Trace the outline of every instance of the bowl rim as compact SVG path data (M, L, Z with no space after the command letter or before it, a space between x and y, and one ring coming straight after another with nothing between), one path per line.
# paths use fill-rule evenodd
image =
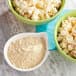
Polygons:
M55 27L54 34L54 38L56 45L57 48L60 53L65 57L73 62L76 62L76 59L73 58L65 53L59 45L58 41L57 40L57 31L59 30L57 30L59 27L62 21L64 20L69 16L71 16L76 17L76 10L71 10L69 11L60 18L57 23Z
M44 56L41 62L32 68L26 69L17 68L17 67L12 64L8 58L7 54L8 48L11 42L12 42L18 39L25 37L32 35L39 37L39 36L41 33L20 33L18 34L17 34L8 39L9 40L5 43L4 50L4 58L8 65L14 69L18 71L25 72L33 71L34 70L38 68L44 63L48 56L49 52L47 46L48 48L47 38L46 33L42 33L42 34L46 36L45 41L46 39L46 51ZM19 38L19 37L20 37L21 38Z
M62 1L62 5L61 5L60 9L54 16L47 19L41 20L36 21L28 19L29 18L25 18L19 14L14 10L12 5L11 0L8 0L8 4L10 9L14 15L18 17L20 19L24 21L26 21L26 20L30 22L40 23L43 22L49 21L54 19L54 17L55 19L57 15L58 16L63 9L65 5L66 0L60 0Z

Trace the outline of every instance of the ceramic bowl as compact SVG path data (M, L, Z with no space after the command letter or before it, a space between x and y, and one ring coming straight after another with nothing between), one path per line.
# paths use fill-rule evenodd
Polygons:
M18 34L10 38L6 43L4 47L4 57L9 66L10 66L14 69L19 71L24 72L32 71L40 67L45 61L48 56L49 52L48 49L48 45L47 40L48 42L47 38L46 33L22 33ZM25 37L32 35L31 36L39 37L43 37L45 40L46 46L46 50L44 51L46 51L44 56L42 60L39 64L32 68L28 69L22 69L18 68L12 64L8 58L7 54L8 48L11 42L12 42L18 39Z
M28 24L32 25L36 25L34 26L39 25L46 24L47 23L54 19L57 15L58 16L63 9L65 4L65 0L62 0L62 4L57 14L52 17L48 18L50 19L40 20L36 21L25 18L19 14L15 11L12 5L11 0L8 0L8 4L10 9L15 16L21 21Z
M58 29L60 26L62 21L63 21L69 16L76 17L76 10L72 10L68 12L61 17L59 21L58 19L58 23L56 24L55 31L54 35L55 39L56 46L59 52L65 57L73 61L76 61L76 59L73 58L65 53L60 46L57 40L57 35Z

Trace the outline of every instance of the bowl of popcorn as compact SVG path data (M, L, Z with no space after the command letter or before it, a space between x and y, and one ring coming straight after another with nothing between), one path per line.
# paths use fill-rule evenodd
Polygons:
M15 16L21 21L28 24L35 25L40 25L48 22L52 20L58 15L59 15L59 14L62 10L64 6L65 2L65 0L8 0L8 4L10 9Z
M9 66L10 66L14 69L18 71L25 72L32 71L40 67L44 62L48 56L49 52L48 51L48 46L46 33L21 33L19 34L18 34L10 38L6 43L4 49L4 57Z
M55 29L55 39L56 45L59 51L66 57L72 60L72 61L76 61L76 10L73 10L69 12L62 17L61 18L58 22Z

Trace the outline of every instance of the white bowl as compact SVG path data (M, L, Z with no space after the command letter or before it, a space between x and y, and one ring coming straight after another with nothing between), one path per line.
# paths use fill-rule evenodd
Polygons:
M14 36L9 39L6 43L4 47L4 57L9 66L11 66L13 69L24 72L28 71L32 71L40 67L44 62L48 56L49 53L48 48L48 41L46 33L42 32L44 33L21 33ZM20 38L26 37L30 35L36 37L44 37L44 38L46 42L46 51L45 55L43 59L39 64L32 68L28 69L24 69L18 68L12 64L11 63L9 59L8 58L7 54L8 48L11 42L12 42Z

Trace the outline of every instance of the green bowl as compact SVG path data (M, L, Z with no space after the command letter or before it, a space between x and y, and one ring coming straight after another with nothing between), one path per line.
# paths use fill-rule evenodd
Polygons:
M15 16L21 21L28 24L35 25L39 25L47 23L52 20L57 16L58 16L61 11L62 11L65 4L65 0L62 0L62 4L60 9L58 13L54 16L48 19L42 20L40 20L36 21L25 18L19 14L15 11L12 5L11 0L8 0L8 4L10 9Z
M61 22L65 20L68 16L71 16L76 17L76 10L72 10L67 13L63 15L65 16L62 16L56 25L54 34L56 46L58 50L62 55L68 59L69 59L74 62L76 62L76 59L73 58L65 53L62 49L61 47L60 49L60 47L57 40L57 33L58 29L60 26Z

